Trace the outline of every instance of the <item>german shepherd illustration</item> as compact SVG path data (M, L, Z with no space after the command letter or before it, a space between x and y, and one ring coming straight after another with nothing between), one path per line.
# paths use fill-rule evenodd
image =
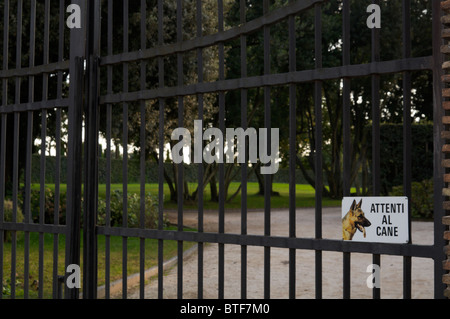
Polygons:
M343 240L352 240L355 233L357 229L362 232L365 239L366 235L365 227L370 227L371 223L365 216L364 212L361 208L362 202L362 198L361 200L357 205L355 200L354 200L349 211L342 220Z

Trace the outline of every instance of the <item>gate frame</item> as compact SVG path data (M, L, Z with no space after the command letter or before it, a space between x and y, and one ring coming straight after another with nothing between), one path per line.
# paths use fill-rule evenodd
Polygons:
M440 136L442 131L442 89L441 74L442 56L440 48L442 42L441 33L442 25L440 21L441 9L439 1L433 1L433 49L432 64L434 87L434 194L434 245L426 246L406 244L401 247L393 245L342 242L322 239L319 231L317 238L309 240L302 238L278 238L270 237L270 228L266 227L265 236L225 234L222 227L218 234L198 233L186 233L181 230L171 231L140 229L135 230L126 228L116 229L96 226L97 177L96 172L97 162L96 158L98 143L98 111L99 103L107 103L123 101L123 97L99 97L98 86L95 82L98 77L100 62L98 42L100 37L98 23L100 16L100 7L99 0L89 2L88 12L87 59L89 84L87 88L89 102L86 110L88 139L85 164L87 185L85 193L87 213L85 223L85 248L88 261L84 269L84 278L91 278L92 281L85 281L83 288L83 295L89 298L96 298L96 277L91 274L97 273L96 252L96 235L118 235L126 237L135 237L178 240L180 244L184 241L219 243L219 256L223 263L224 244L237 244L244 248L250 245L265 247L265 260L266 267L271 247L289 248L291 257L295 256L295 249L311 249L316 251L316 258L321 261L321 251L343 251L344 283L344 298L350 298L350 253L355 252L372 253L374 262L380 262L380 254L390 254L404 257L404 298L411 298L411 257L425 257L434 259L434 287L435 298L442 298L445 287L442 281L443 269L442 262L445 256L443 252L444 243L442 217L444 216L442 190L443 186L442 151L442 141ZM349 16L349 0L344 0L343 18L344 52L343 66L351 67L349 58L349 30L348 26ZM310 1L316 12L316 23L320 23L320 5L322 0ZM265 296L270 297L270 272L265 270ZM403 46L403 59L410 59L410 47ZM344 119L344 136L348 132L350 123ZM374 47L374 67L378 64L376 51L378 47ZM344 153L349 152L349 138L344 145ZM373 294L375 299L380 297L379 289L375 288ZM135 60L126 57L118 60L124 63ZM219 284L219 299L223 294L223 286ZM320 85L320 79L316 78L316 94ZM349 189L348 181L344 178L344 189ZM410 24L404 22L404 30L409 30ZM291 297L296 294L291 285L290 292ZM373 39L377 39L377 30L373 31ZM344 74L344 91L348 84ZM404 137L408 136L408 124L404 132ZM410 34L404 33L405 40L410 39ZM296 278L290 266L291 279ZM223 220L223 213L219 210L219 219ZM406 8L409 4L409 0L403 0ZM179 206L179 217L182 217L182 210ZM321 288L316 297L321 298ZM408 77L407 67L403 73ZM321 268L320 264L316 271L317 275ZM378 75L374 74L375 83ZM223 278L223 271L218 278ZM182 276L182 268L178 275ZM179 298L181 292L179 283ZM346 166L344 173L349 170ZM113 62L106 61L106 65ZM407 167L405 173L409 175ZM411 189L405 191L410 194ZM319 35L316 31L316 40ZM91 29L91 25L97 26ZM219 41L219 47L223 42Z
M199 264L203 265L203 243L219 243L219 299L224 297L224 247L228 244L241 246L242 261L247 259L247 246L264 247L264 279L265 297L270 297L270 248L284 248L289 250L289 295L295 299L295 255L297 249L316 250L316 298L322 298L322 251L343 252L343 298L350 298L350 257L352 252L372 254L374 263L379 263L381 254L404 256L404 298L411 298L411 257L422 257L434 260L434 298L444 298L445 285L442 280L444 273L444 232L445 200L442 194L446 173L443 165L444 127L442 68L443 56L441 52L442 38L441 5L444 1L432 1L433 52L431 57L410 58L410 45L404 45L402 60L380 62L377 56L379 36L376 29L372 32L373 47L372 63L359 68L350 64L349 27L350 0L343 0L343 65L326 70L326 74L317 71L321 68L321 5L325 0L290 1L288 5L255 21L252 25L246 24L245 15L241 15L242 30L223 31L223 2L219 0L219 32L207 39L188 41L186 48L179 33L175 44L162 53L156 53L143 47L141 53L130 52L114 55L110 52L104 57L100 56L100 36L101 0L72 0L81 10L82 27L70 30L70 60L68 64L70 79L68 105L68 143L67 206L66 225L32 224L28 202L25 223L3 222L3 203L0 207L0 236L6 231L24 231L28 239L24 246L29 254L29 232L66 234L65 265L80 264L81 226L83 221L83 298L97 299L97 235L122 236L126 244L126 237L151 238L158 240L159 294L162 298L162 242L169 239L178 241L179 266L182 266L183 241L199 242ZM240 90L245 94L248 88L265 86L265 114L270 108L270 87L279 84L290 86L290 112L295 114L295 84L303 82L314 82L316 109L320 114L321 82L330 79L344 79L344 91L348 93L350 79L360 76L372 76L373 87L377 88L379 75L386 73L386 68L407 76L413 69L433 70L434 149L434 245L352 243L321 238L321 191L316 192L316 238L295 238L295 198L290 197L290 218L289 237L271 237L270 223L265 224L264 235L247 235L246 215L242 213L243 224L241 234L230 234L224 232L224 194L220 194L219 233L207 233L203 231L203 215L199 213L199 232L184 232L181 224L176 231L153 229L97 226L99 119L100 105L158 98L162 106L166 97L177 97L182 101L182 96L212 92L219 95L220 123L222 131L224 125L225 91ZM99 86L100 67L120 63L126 63L174 54L178 55L178 69L182 73L182 53L197 49L199 66L202 61L201 49L212 45L219 46L220 82L226 85L218 91L217 86L202 82L201 71L196 87L187 87L180 83L169 92L160 76L160 88L153 91L140 91L118 96L110 92L100 97ZM263 76L251 77L245 81L224 79L224 41L240 38L242 47L246 47L246 34L256 30L264 30L264 56L267 52L271 24L289 18L289 73L270 76L270 63L265 59ZM299 12L302 5L315 12L315 30L316 68L298 73L295 68L295 31L292 17ZM8 80L15 79L20 86L20 77L32 76L65 69L66 63L60 61L50 67L46 65L21 69L20 62L15 70L8 70L8 61L0 72L4 91ZM2 110L1 116L2 124L6 123L6 113L31 112L49 107L59 107L64 101L41 102L22 104L16 99L16 109L10 108L3 94L3 105L11 109ZM5 125L2 125L0 156L0 177L5 178ZM344 116L344 156L348 156L350 147L349 143L350 121ZM69 289L66 284L65 299L76 299L80 297L78 288ZM242 263L242 298L246 297L246 268ZM349 191L348 162L344 168L344 188L347 196ZM265 198L265 221L270 221L270 195ZM178 295L182 298L182 268L178 268ZM198 266L199 297L202 297L202 266ZM30 181L31 151L27 156L26 181ZM409 22L403 22L404 41L409 42ZM295 118L290 118L291 142L294 138ZM84 159L82 145L83 114L85 118L85 130ZM402 0L405 19L410 0ZM84 216L81 220L83 178L84 182ZM219 183L223 185L224 170L220 166ZM296 189L293 175L290 184L290 194ZM3 268L3 241L0 245L0 261ZM159 169L159 184L161 196L163 176ZM31 144L31 128L27 135L27 149ZM404 156L407 160L411 144L407 143ZM178 216L182 222L183 208L179 203ZM161 0L158 3L158 17L163 13ZM346 95L343 108L348 112L349 102ZM405 124L404 141L408 138L409 127ZM177 23L182 23L182 13L177 11ZM25 274L29 266L29 257L25 256ZM379 289L373 289L374 298L380 298ZM0 200L4 197L4 187L0 184ZM374 160L374 170L379 172L379 162ZM379 189L379 181L374 179L374 190ZM158 44L164 45L161 29ZM270 116L264 118L266 125L270 127ZM316 132L319 143L321 129L319 125ZM159 62L160 71L164 69L162 58ZM124 276L124 294L126 298L126 277ZM267 13L269 1L263 1ZM245 115L243 110L243 127L246 127ZM246 212L246 198L241 207ZM245 1L241 1L241 9L245 10ZM319 169L316 176L323 182ZM319 167L322 154L316 158ZM290 13L289 8L295 8L298 12ZM267 177L264 185L271 187ZM27 184L27 195L29 200L30 188ZM201 29L201 17L196 24ZM143 292L141 267L141 297ZM9 51L8 44L4 44L4 50ZM411 173L405 167L405 176ZM411 190L407 188L404 193L410 194ZM375 95L373 99L376 103L379 98ZM18 27L22 28L22 16ZM199 165L200 176L204 173ZM5 30L6 40L10 34ZM19 144L15 142L15 153ZM246 180L244 170L241 177ZM0 280L4 273L0 269ZM30 34L36 28L33 24ZM18 183L17 176L12 182ZM247 74L244 66L242 74ZM201 203L199 210L204 211ZM240 58L245 62L246 56Z

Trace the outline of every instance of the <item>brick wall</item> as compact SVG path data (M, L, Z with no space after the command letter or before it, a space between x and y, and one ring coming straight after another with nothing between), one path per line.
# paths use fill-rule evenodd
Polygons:
M443 83L443 107L446 113L450 110L450 44L450 19L450 0L441 1L441 6L443 13L442 19L443 29L442 36L446 44L441 47L441 51L445 56L445 60L443 64L443 68L444 74L442 79ZM443 268L446 273L443 277L443 282L447 287L444 292L445 297L450 298L450 247L449 243L450 239L450 233L449 229L450 223L450 216L445 216L443 219L443 223L447 229L444 233L444 239L448 242L444 249L447 259L443 261ZM450 116L444 116L443 123L446 127L445 131L442 133L442 137L446 140L450 140L450 132L448 128L450 124ZM442 191L444 196L450 196L450 185ZM447 153L450 149L450 145L444 145L443 153ZM444 159L443 164L445 168L449 168L448 160ZM446 207L444 202L444 208L448 211L450 207ZM446 184L450 182L449 180L445 179Z

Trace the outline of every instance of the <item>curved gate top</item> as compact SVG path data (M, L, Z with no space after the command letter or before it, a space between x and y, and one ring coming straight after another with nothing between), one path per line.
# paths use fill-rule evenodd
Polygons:
M340 255L341 297L351 298L355 272L351 264L362 255L369 256L370 264L386 269L381 257L400 256L402 297L413 297L413 262L421 258L430 262L434 298L444 297L448 265L445 261L447 192L446 128L447 68L442 55L446 54L448 1L405 0L395 4L376 1L330 0L277 1L125 0L57 0L5 0L0 6L3 22L1 32L0 185L0 280L5 288L1 298L60 297L77 298L111 298L118 286L124 299L134 284L132 260L136 265L140 299L147 297L148 259L155 258L157 298L164 298L172 282L164 277L169 242L173 243L177 268L173 299L186 297L186 281L195 280L195 298L212 297L206 292L208 265L215 262L215 297L253 298L248 279L260 274L261 298L274 298L274 263L285 262L285 296L291 298L303 297L299 282L302 276L313 276L313 298L326 298L327 252ZM423 173L432 181L432 243L422 243L411 233L403 244L348 241L333 236L325 222L332 218L340 236L342 218L340 209L328 209L341 203L330 198L387 196L395 185L408 200L406 225L412 230L413 185ZM433 123L433 144L422 149L414 139L414 123L424 119ZM193 244L196 249L196 278L190 278L183 257ZM236 255L237 291L229 291L230 271L226 263L231 254ZM314 186L308 215L298 195L306 182ZM284 210L279 210L277 180L286 185ZM67 270L69 265L78 266L83 279L79 283ZM383 289L376 285L370 288L373 298L383 297ZM363 233L370 223L358 221L353 232ZM314 266L303 274L304 252ZM284 232L279 232L275 220L284 214ZM261 216L261 233L254 233L255 216ZM395 123L391 136L386 139L385 123ZM254 258L261 258L260 267L252 268ZM239 226L230 229L232 214ZM260 201L260 210L253 211L254 201ZM217 247L214 259L206 253ZM280 251L286 254L286 260L278 261ZM23 277L23 286L14 284ZM262 197L253 194L255 186ZM209 228L211 215L215 228ZM230 210L230 203L241 201Z

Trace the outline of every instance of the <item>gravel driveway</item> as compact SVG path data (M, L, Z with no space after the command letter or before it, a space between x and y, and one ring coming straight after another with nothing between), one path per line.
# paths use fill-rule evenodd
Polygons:
M343 254L338 252L323 252L323 299L342 299L343 287L342 281L343 273ZM393 299L402 298L403 256L381 256L381 297ZM296 296L300 299L315 299L315 251L297 250L297 273ZM289 257L287 249L271 248L271 298L288 298L288 277ZM433 298L433 260L424 258L412 258L412 298ZM233 245L225 245L225 299L240 299L241 247ZM248 268L247 295L249 299L263 298L264 258L263 247L248 247ZM353 253L351 257L351 297L361 299L372 298L372 290L367 288L366 281L370 273L366 272L368 264L372 264L372 255ZM207 244L204 249L204 299L216 299L218 295L218 244ZM197 299L197 251L184 258L183 269L183 299ZM341 239L341 208L323 208L323 237L327 239ZM314 209L297 209L297 237L314 238ZM412 240L414 244L433 244L433 222L412 222ZM288 236L289 227L288 218L288 210L276 210L271 212L271 233L275 236ZM177 266L175 265L165 272L164 281L164 298L173 299L177 297ZM262 235L264 231L264 212L248 212L248 234ZM240 234L240 212L227 212L225 219L225 232ZM217 232L218 221L217 212L204 212L205 232ZM146 286L145 294L146 298L157 298L157 277ZM185 212L183 224L196 227L197 223L197 212ZM136 287L129 290L128 298L139 298L139 291ZM176 213L169 213L169 219L176 224Z

